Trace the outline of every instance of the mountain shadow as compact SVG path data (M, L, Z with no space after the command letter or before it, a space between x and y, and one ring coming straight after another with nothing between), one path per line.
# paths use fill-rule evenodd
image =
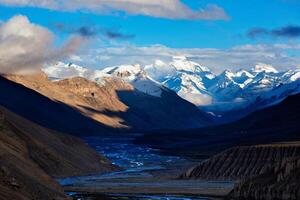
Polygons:
M31 84L25 86L0 76L0 105L27 119L50 129L65 133L84 136L117 133L122 133L137 132L141 133L159 130L163 132L178 130L183 130L205 126L212 123L211 116L200 110L194 105L187 101L181 98L174 92L167 89L163 90L160 97L153 96L133 89L131 85L119 86L117 80L106 86L102 86L82 78L76 78L64 80L56 83L46 82L49 80L44 80L42 85L38 80ZM64 97L62 101L56 100L57 96L53 95L55 92L60 94L65 92L72 101L71 105ZM43 84L46 86L53 84L54 86L48 87L47 93L43 92ZM103 124L101 120L107 120ZM114 125L113 123L119 124L119 126ZM110 121L114 121L108 126Z
M178 97L175 93L167 92L162 93L161 97L156 97L134 90L117 90L116 92L119 100L128 107L126 111L114 111L106 109L99 111L90 107L80 106L84 109L91 112L105 115L111 117L116 117L122 119L122 124L129 127L128 131L141 133L158 131L161 132L167 132L177 130L184 130L207 125L211 123L210 116L200 110L192 104Z
M138 138L136 142L146 144L156 148L162 149L169 153L178 154L184 154L190 156L195 156L206 157L214 154L233 146L242 145L249 145L287 141L299 140L300 136L299 132L300 128L300 108L299 104L300 100L300 94L289 97L282 102L274 106L257 111L238 121L228 124L197 129L181 132L172 132L172 134L160 134L158 140L158 134L148 134L142 137Z
M133 125L134 128L140 129L141 127L146 130L183 130L197 127L201 127L206 126L212 123L212 120L209 115L205 113L200 110L194 105L181 98L175 93L171 91L163 91L160 97L151 96L141 92L135 90L134 92L126 91L117 91L118 96L120 100L129 107L126 113L122 113L122 118L129 123Z
M100 123L84 115L77 110L61 102L55 101L50 99L31 89L0 76L0 105L13 112L31 121L50 129L65 133L76 135L92 135L111 132L114 131L114 132L119 131Z

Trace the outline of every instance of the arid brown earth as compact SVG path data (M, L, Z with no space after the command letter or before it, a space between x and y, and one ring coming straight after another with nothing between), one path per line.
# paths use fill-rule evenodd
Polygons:
M79 139L72 136L62 134L46 129L27 120L1 107L0 110L0 199L7 200L24 200L41 199L45 200L62 199L67 199L61 187L52 179L55 178L94 173L110 172L116 169L107 159L99 155L87 145Z

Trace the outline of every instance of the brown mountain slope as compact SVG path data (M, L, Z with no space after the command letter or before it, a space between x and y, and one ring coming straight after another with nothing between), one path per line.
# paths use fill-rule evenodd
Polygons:
M98 134L112 129L95 120L81 112L75 107L72 106L58 100L52 99L22 85L9 80L0 76L0 105L17 114L31 121L48 128L54 130L61 132L66 133L77 135L84 134Z
M137 132L161 129L182 129L200 127L211 123L209 116L202 112L194 105L182 99L176 94L168 90L164 91L161 97L154 97L144 93L137 91L129 84L120 79L106 78L105 83L101 85L87 80L83 78L74 78L53 82L49 81L44 74L40 74L29 76L23 76L5 75L6 78L36 91L46 97L55 102L62 103L66 106L73 109L82 115L93 121L88 125L82 121L76 121L71 124L84 123L88 129L81 128L81 134L78 129L72 130L56 129L57 127L49 126L60 131L78 134L90 135L107 132L128 131L133 131ZM27 103L28 110L32 106ZM20 88L14 93L20 93ZM54 109L48 109L48 112L52 112ZM30 99L25 101L34 102ZM65 115L62 111L61 116ZM20 105L25 102L19 102ZM39 102L35 105L41 105ZM46 124L41 125L46 126Z
M79 139L74 137L54 132L39 126L24 119L1 107L0 110L0 200L15 199L25 200L38 199L48 200L59 199L67 199L62 189L51 177L62 177L87 174L92 173L108 172L116 169L108 160L100 156Z
M132 85L129 84L120 79L112 78L105 78L105 84L101 85L87 80L86 79L77 77L69 79L62 80L54 83L66 90L85 98L86 102L94 109L86 108L87 111L94 111L97 113L101 113L111 117L124 120L119 122L135 131L142 131L156 129L183 129L187 128L198 127L209 124L211 122L209 116L202 112L192 104L184 100L170 90L163 90L161 97L155 97L135 90Z
M52 100L61 102L80 111L84 115L93 119L107 126L115 128L126 128L126 126L122 125L122 119L115 117L111 117L104 114L100 112L91 112L94 108L95 104L89 99L85 96L79 95L70 90L57 82L53 82L49 80L46 74L42 73L30 75L25 76L17 75L5 75L5 79L6 78L17 83L19 83L51 99ZM118 100L115 95L113 95L114 89L120 87L120 89L126 88L131 89L130 86L126 85L123 86L122 83L116 82L112 82L109 87L101 89L98 93L103 93L101 97L109 98L111 101L102 101L101 106L102 110L104 108L124 111L127 107ZM84 90L89 91L94 91L97 84L86 81L82 79L77 79L79 85L85 84ZM92 94L86 94L90 96ZM96 88L99 89L99 87Z

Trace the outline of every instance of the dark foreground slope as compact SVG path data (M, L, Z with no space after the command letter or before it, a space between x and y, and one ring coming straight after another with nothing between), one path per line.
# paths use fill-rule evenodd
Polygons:
M150 145L156 148L162 149L170 153L191 155L204 156L210 156L234 146L243 145L268 144L269 143L285 141L291 141L300 139L300 108L299 104L300 100L300 94L289 97L279 104L268 108L257 111L246 117L236 122L225 125L205 128L182 132L175 132L158 136L158 134L148 134L138 139L137 142Z
M67 199L61 187L55 182L53 178L62 177L100 172L109 172L116 168L105 158L100 156L79 139L74 137L54 132L39 126L24 119L1 107L0 110L0 200L15 199L22 200L41 199L45 200L62 199Z
M234 180L239 182L234 189L229 195L229 199L296 199L300 199L300 142L294 142L292 143L250 146L244 146L232 148L216 155L206 160L184 173L180 178L187 179L223 180Z
M300 199L300 157L295 158L287 159L270 168L260 175L256 177L246 180L240 183L229 195L229 199L266 199L266 200L270 199L291 200L296 200Z
M257 176L263 174L268 171L272 168L277 167L288 159L292 159L300 156L300 142L293 142L295 143L285 144L259 145L253 146L245 146L235 147L224 151L202 162L197 166L192 168L182 175L181 177L186 179L193 178L191 179L199 178L197 179L229 180L243 180Z

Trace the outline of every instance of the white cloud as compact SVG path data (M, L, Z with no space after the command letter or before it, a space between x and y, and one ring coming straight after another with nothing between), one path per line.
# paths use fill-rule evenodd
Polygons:
M276 44L270 45L260 44L258 45L248 45L236 46L228 49L206 48L190 48L182 49L170 48L160 45L140 47L130 45L122 46L100 48L91 50L80 56L84 61L86 63L78 63L88 66L92 66L96 68L101 68L109 66L124 64L134 64L138 63L144 65L148 65L153 63L158 59L166 62L170 62L174 56L183 55L194 61L207 66L217 73L222 71L226 68L236 70L242 68L247 69L251 68L258 63L266 63L274 66L278 69L286 69L300 66L300 58L299 54L300 48L300 44ZM292 52L296 55L288 55Z
M70 60L71 60L75 62L82 62L83 61L81 57L76 55L72 55L70 56Z
M31 72L41 68L44 62L51 61L57 59L62 59L78 49L81 44L83 39L78 37L73 37L68 40L61 48L54 48L53 43L54 35L50 31L45 28L35 24L31 23L26 16L19 15L13 17L6 22L0 24L0 73L20 73Z
M84 10L91 11L97 13L113 13L117 11L123 11L130 15L142 15L165 18L174 19L188 19L219 20L225 20L230 19L224 10L224 9L215 5L209 5L205 8L194 10L189 7L183 3L179 0L50 0L52 1L44 0L0 0L0 4L11 6L27 6L45 8L57 10L65 10L69 11Z

